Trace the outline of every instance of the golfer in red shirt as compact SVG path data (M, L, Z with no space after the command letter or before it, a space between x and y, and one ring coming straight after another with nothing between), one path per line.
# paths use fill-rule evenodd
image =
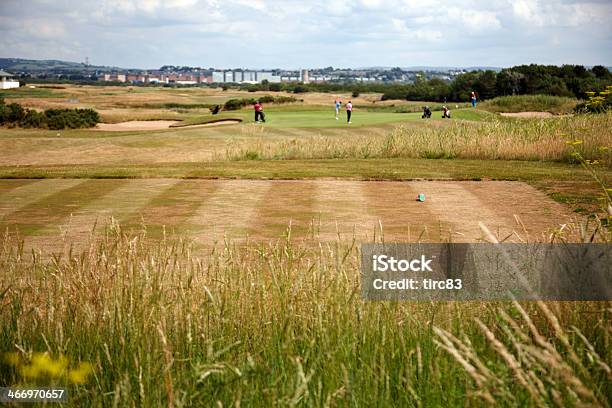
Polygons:
M255 122L259 122L259 118L261 118L261 122L265 122L265 116L263 110L263 106L258 102L260 101L256 101L254 105L255 117Z

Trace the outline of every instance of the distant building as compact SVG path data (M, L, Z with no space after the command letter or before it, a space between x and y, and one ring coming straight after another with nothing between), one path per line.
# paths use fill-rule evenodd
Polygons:
M215 83L221 83L225 82L224 76L224 72L220 71L213 71L212 76L212 82Z
M232 72L233 78L232 76L233 82L240 83L244 81L243 76L243 71L234 71Z
M277 75L276 74L275 76L273 72L257 72L257 82L261 82L264 80L266 80L271 83L276 83L281 82L281 77Z
M120 82L126 82L126 75L124 74L118 74L117 77L117 81Z
M301 79L303 83L308 83L309 81L309 72L307 69L303 69L302 71L301 69Z
M19 86L19 82L18 80L14 80L14 75L2 70L0 70L0 89L5 89L18 88Z
M257 81L257 72L253 71L244 71L243 74L243 82L248 83L256 83Z

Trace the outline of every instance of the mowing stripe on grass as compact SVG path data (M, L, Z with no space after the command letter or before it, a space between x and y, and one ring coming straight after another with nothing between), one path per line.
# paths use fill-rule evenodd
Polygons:
M453 240L459 242L472 242L477 241L483 237L483 233L479 226L480 221L493 231L501 227L507 227L504 222L477 197L471 193L469 183L465 182L460 183L452 182L410 182L414 197L421 192L427 196L423 206L433 213L437 220L450 227L445 235L459 238Z
M59 228L63 231L63 235L70 241L77 241L77 238L83 238L88 235L96 223L104 225L109 222L111 216L123 224L126 220L136 217L143 207L157 194L161 191L167 190L180 181L175 179L151 179L147 180L124 180L118 181L118 187L107 194L83 206L70 215L67 219L63 220Z
M5 192L0 195L0 225L8 223L3 219L22 208L44 199L63 190L76 186L84 182L82 179L70 179L50 180L32 180L28 183L25 183L15 188Z
M50 193L31 201L26 205L12 212L0 221L0 228L14 227L23 235L27 236L42 232L53 232L50 226L56 227L65 219L85 205L108 194L128 181L126 180L49 180L48 188L52 191Z
M544 193L525 183L519 182L495 181L495 194L491 194L490 183L483 184L478 182L466 183L473 195L479 199L496 214L497 218L504 221L506 229L510 227L523 237L530 240L541 241L541 234L548 232L551 228L558 227L564 223L571 221L571 215L568 209L562 205L552 200ZM521 224L517 224L515 216L520 220ZM500 206L499 203L509 203L505 206ZM501 229L500 233L509 232Z
M203 203L189 220L188 223L193 224L196 230L195 236L196 240L202 243L212 243L222 241L226 235L231 238L241 238L253 232L253 225L258 209L271 186L271 182L267 181L232 180L225 181L213 181L209 183L218 183L219 187L210 198Z
M320 216L319 235L322 241L335 240L339 237L351 239L354 235L358 239L367 241L377 239L380 235L378 218L370 210L367 196L363 189L363 182L353 181L336 181L322 180L316 182L315 210Z
M432 211L427 200L423 203L416 200L417 195L409 182L364 182L363 188L372 212L379 218L382 223L385 241L390 242L416 242L438 242L447 238L443 231L448 231L449 226L441 223L438 218Z
M33 180L27 181L29 180L0 180L0 197L4 194L24 185L34 182Z
M189 230L191 226L186 221L193 216L200 206L210 198L219 187L221 183L202 180L176 180L179 182L171 184L156 195L143 206L138 213L125 220L125 224L129 226L135 226L144 223L148 232L152 235L161 235L162 227L166 227L168 231L182 232L184 230Z
M254 229L253 237L259 239L267 239L280 238L291 222L291 235L298 238L306 237L312 222L317 218L314 209L315 198L313 194L316 184L312 181L273 181L260 205L257 209L256 218L253 224Z

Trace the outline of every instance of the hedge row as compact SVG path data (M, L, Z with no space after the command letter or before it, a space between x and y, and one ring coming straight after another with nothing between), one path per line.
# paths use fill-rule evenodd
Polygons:
M299 101L295 97L279 96L274 97L270 95L265 95L258 98L253 98L231 99L227 101L224 105L224 110L238 110L249 105L251 105L258 101L263 104L266 103L274 103L276 104L291 103Z
M25 128L46 128L56 130L68 128L72 129L94 127L100 120L99 114L95 110L89 109L49 109L43 112L38 112L34 110L25 109L20 105L16 103L6 104L2 98L0 98L0 125L19 126Z

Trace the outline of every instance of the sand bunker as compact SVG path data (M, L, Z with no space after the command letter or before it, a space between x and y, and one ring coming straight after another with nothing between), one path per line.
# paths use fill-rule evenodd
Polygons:
M210 127L228 125L237 124L242 122L242 120L240 119L225 119L223 120L217 120L202 124L193 125L179 126L174 126L174 128L187 128L206 127Z
M554 116L552 113L548 112L519 112L517 113L501 113L501 115L505 117L524 118L549 118Z
M182 126L175 126L181 123L180 121L163 120L141 121L132 121L108 124L110 123L100 123L96 126L96 130L107 131L136 131L157 130L168 129L172 127L178 129L201 127L205 127L220 126L239 123L243 120L237 119L223 119L201 124Z
M179 123L178 121L160 120L156 120L154 121L134 121L115 123L110 124L106 123L99 123L96 128L97 130L108 131L123 131L146 130L153 130L166 129L175 124Z

